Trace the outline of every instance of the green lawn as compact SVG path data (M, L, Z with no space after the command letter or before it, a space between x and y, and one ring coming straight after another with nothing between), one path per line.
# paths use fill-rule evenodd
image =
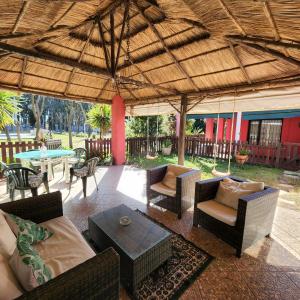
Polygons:
M247 165L240 167L234 162L232 162L231 167L231 174L238 177L242 178L246 178L255 181L261 181L265 182L265 184L276 187L279 183L278 178L284 172L280 169L261 166L255 165ZM214 177L211 173L213 166L213 160L208 158L198 158L186 157L185 166L201 169L202 172L201 179L208 179ZM160 156L153 160L149 160L145 158L132 158L130 162L140 167L145 169L164 164L169 163L177 164L177 156ZM222 172L227 172L227 162L218 160L216 170Z
M84 147L85 143L85 139L88 137L87 134L78 134L80 135L73 134L72 138L73 142L73 148L82 147ZM61 134L55 133L52 134L52 138L54 139L58 139L62 140L62 146L65 148L69 148L69 140L68 133L65 132ZM23 138L22 137L22 141L33 141L33 139ZM13 137L11 141L14 142L18 141L18 140L14 138ZM4 142L6 142L6 140L1 140Z

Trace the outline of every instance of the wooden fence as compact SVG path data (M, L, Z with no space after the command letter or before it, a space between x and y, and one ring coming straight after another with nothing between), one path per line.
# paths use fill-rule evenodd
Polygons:
M26 142L25 141L21 142L1 142L0 146L1 152L1 158L3 162L7 163L11 163L15 161L14 156L14 154L27 151L33 149L38 149L41 145L41 143L36 141L32 142L30 141Z
M244 143L239 143L233 142L231 152L229 154L230 142L218 141L216 148L216 155L218 159L228 160L229 156L233 157L241 147L248 149L250 152L248 163L253 164L259 164L282 168L290 170L296 170L300 169L300 144L296 143L281 144L275 145L255 145ZM178 141L176 137L150 137L147 143L147 138L130 138L126 139L126 146L127 154L131 156L144 156L148 153L152 154L160 152L166 141L172 142L172 149L173 153L177 153L177 143ZM204 137L186 136L185 152L187 155L212 158L214 153L214 141L205 139ZM2 161L9 163L14 161L14 154L32 149L37 149L41 146L39 142L3 142L0 144ZM96 156L106 157L111 155L111 139L97 140L86 139L85 145L89 157Z

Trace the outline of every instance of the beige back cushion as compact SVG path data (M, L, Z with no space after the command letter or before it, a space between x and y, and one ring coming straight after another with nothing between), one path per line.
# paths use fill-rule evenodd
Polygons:
M22 295L23 291L18 282L12 270L9 265L8 259L4 256L0 254L0 300L3 300L14 299Z
M6 221L5 214L6 213L1 210L0 211L0 255L2 255L7 258L11 256L13 253L16 247L16 237Z
M229 178L225 178L224 180L220 182L216 196L215 201L219 202L220 203L233 208L237 210L238 208L238 201L241 197L249 195L256 192L262 191L264 188L264 183L262 182L238 182L233 180Z
M174 190L176 190L176 177L184 173L188 172L193 169L178 165L171 164L169 165L168 165L166 173L162 181L163 184L168 187Z

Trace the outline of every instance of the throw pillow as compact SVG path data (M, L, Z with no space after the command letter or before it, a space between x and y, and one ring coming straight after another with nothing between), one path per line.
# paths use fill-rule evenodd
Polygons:
M16 247L16 237L9 226L5 218L5 214L1 209L0 211L0 255L2 255L7 258L11 256L13 253Z
M24 235L31 236L31 244L46 240L47 239L53 235L54 234L47 229L29 220L25 220L12 214L6 214L6 219L11 229L17 237L20 234Z
M27 235L19 234L17 238L17 246L9 262L10 265L15 274L22 286L26 291L30 291L40 285L45 283L51 279L52 275L50 270L45 264L41 258L36 250L32 247L31 243L31 238Z
M216 196L215 201L219 202L220 203L233 208L237 210L238 206L239 198L246 196L259 191L263 190L264 186L264 184L263 183L249 182L238 182L233 180L229 178L225 178L224 180L220 182Z
M176 190L176 176L174 172L167 170L167 171L162 181L163 184L171 189Z

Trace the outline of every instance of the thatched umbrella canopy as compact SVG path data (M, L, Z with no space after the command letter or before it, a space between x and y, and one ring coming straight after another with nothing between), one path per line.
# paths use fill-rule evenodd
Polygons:
M204 99L242 95L259 91L297 86L300 82L300 0L132 0L128 1L92 0L48 0L8 1L0 0L0 87L9 89L100 103L110 103L114 94L119 93L125 100L129 112L148 103L147 110L137 110L141 114L151 113L151 104L157 103L163 107L167 106L175 112L182 97L186 97L189 109L196 107Z

